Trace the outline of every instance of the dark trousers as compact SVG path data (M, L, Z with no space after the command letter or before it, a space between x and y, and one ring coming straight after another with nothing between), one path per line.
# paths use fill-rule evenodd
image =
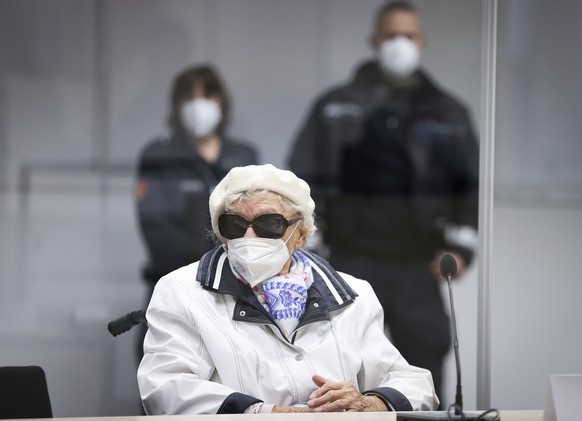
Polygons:
M444 309L439 283L429 270L429 262L395 262L383 261L366 256L350 254L344 251L332 249L329 261L336 270L342 271L367 281L371 284L384 310L385 322L393 343L409 363L431 371L437 394L440 398L443 373L443 362L451 343L450 321Z

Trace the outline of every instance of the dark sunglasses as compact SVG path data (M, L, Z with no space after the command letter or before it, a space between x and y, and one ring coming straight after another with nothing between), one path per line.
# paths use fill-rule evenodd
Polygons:
M252 226L254 231L259 237L266 238L277 239L282 237L286 231L288 227L298 222L302 218L298 218L287 220L282 214L264 214L256 217L254 220L250 221L239 215L226 213L220 216L218 222L219 230L222 236L228 239L233 239L240 238L244 236L248 227Z

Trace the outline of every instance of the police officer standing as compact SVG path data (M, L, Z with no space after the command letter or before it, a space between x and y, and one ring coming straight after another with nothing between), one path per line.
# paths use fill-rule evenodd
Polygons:
M437 85L420 66L420 53L425 44L417 10L410 2L396 1L382 6L377 13L370 42L376 56L359 67L350 82L327 92L317 99L294 143L289 161L289 168L311 185L316 202L325 249L332 266L370 281L384 307L386 324L394 343L410 363L431 370L439 394L442 381L442 364L450 345L450 329L439 288L438 259L444 251L451 252L457 260L460 275L471 261L477 244L478 147L467 109Z
M233 139L225 133L230 114L231 101L225 85L216 69L209 65L187 67L174 78L170 95L170 111L168 119L170 134L154 140L146 145L139 158L136 191L137 212L140 230L148 253L148 259L143 269L142 275L148 287L147 300L159 278L176 269L199 260L201 256L215 246L211 236L211 227L208 203L209 196L216 185L233 167L255 164L259 161L255 149L248 144ZM138 360L141 359L143 338L145 326L138 340Z

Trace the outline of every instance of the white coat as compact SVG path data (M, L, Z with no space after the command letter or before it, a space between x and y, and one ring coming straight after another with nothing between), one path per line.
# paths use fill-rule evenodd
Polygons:
M288 341L258 301L250 288L236 279L231 271L223 248L219 247L205 255L200 261L172 272L159 280L146 313L149 328L144 341L144 355L138 370L138 385L146 413L150 415L177 414L241 413L252 404L262 401L268 404L291 405L307 401L309 395L316 387L311 378L317 373L330 381L349 381L361 392L375 394L394 410L433 410L438 404L430 371L409 365L384 334L383 311L370 285L347 274L338 274L322 258L302 250L311 261L315 281L309 290L305 314Z

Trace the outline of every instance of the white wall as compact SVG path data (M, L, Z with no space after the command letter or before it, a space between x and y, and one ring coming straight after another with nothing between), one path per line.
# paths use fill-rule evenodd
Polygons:
M509 199L499 199L495 207L491 277L492 281L492 348L491 397L493 405L504 409L543 408L550 374L582 374L582 278L579 267L582 244L582 203L516 201Z
M542 0L523 1L499 1L499 27L497 65L497 127L495 143L495 185L496 197L494 206L491 268L492 346L491 398L494 405L507 409L540 408L544 404L549 374L582 374L582 276L579 269L579 260L582 247L582 152L580 112L582 108L582 25L582 3L565 0L546 2Z
M257 144L264 161L284 165L289 143L317 92L347 78L357 62L370 55L366 42L374 10L381 0L163 0L1 0L0 9L0 187L5 187L0 196L0 365L36 363L46 368L55 416L125 415L138 412L133 355L134 331L113 339L104 328L109 320L142 306L143 289L138 270L144 259L143 248L136 229L131 192L132 168L139 150L150 138L163 132L169 84L175 72L190 63L209 61L219 66L235 98L232 134ZM580 187L578 119L580 81L564 70L557 77L549 63L568 63L558 68L578 69L582 62L579 52L580 8L566 0L560 0L561 9L536 1L506 0L500 6L497 185L505 194L497 198L494 223L492 282L493 326L492 405L502 408L542 408L546 374L554 372L580 372L580 311L572 301L582 296L575 256L580 247L580 202L548 202L547 186L565 196ZM459 0L419 1L429 43L422 60L437 80L469 105L478 126L480 113L482 3ZM477 265L455 287L466 408L475 406L477 337ZM30 195L23 196L15 189L23 164L34 163ZM103 190L99 163L123 164L121 173L105 173L108 189ZM555 277L551 271L542 248L548 244L560 265ZM566 48L556 48L557 27L568 30ZM453 398L454 372L450 361L446 403ZM552 26L539 24L545 15L552 17ZM537 134L530 148L527 133ZM550 284L560 293L551 296Z

